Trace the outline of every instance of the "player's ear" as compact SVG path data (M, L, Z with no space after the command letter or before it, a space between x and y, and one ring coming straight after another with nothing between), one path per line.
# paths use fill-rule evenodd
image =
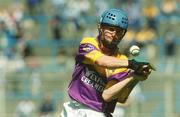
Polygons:
M100 30L101 26L99 23L97 24L98 30Z
M100 24L98 24L98 31L101 32L103 31L103 26Z
M101 33L101 26L98 22L98 25L97 25L99 33Z

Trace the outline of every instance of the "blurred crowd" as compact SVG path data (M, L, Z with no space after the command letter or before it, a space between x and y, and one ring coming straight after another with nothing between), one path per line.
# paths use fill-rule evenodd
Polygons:
M97 25L98 19L103 10L113 7L116 8L121 8L125 10L128 14L129 20L129 27L128 32L125 39L128 43L133 41L141 46L148 45L153 41L163 37L164 42L166 40L165 35L168 31L169 32L173 33L173 29L163 29L166 31L161 32L161 23L166 23L166 25L171 26L171 23L175 23L179 21L178 20L180 12L178 8L179 6L179 0L160 0L152 2L145 1L141 0L114 0L110 1L102 0L95 0L91 1L87 0L53 0L49 1L45 0L26 0L22 2L15 1L10 4L2 9L0 9L0 39L1 43L0 48L1 52L10 59L20 55L23 58L33 55L33 45L31 45L30 41L39 38L55 40L65 40L69 39L80 40L84 36L97 36ZM156 56L156 52L150 53L150 57ZM175 33L173 38L175 38Z
M56 58L58 57L57 63L61 66L69 66L70 63L66 63L69 56L69 50L72 57L76 47L72 48L71 43L62 43L65 42L78 42L84 36L97 36L98 33L97 28L97 24L100 16L103 11L109 8L119 8L123 9L128 13L129 21L129 27L127 33L124 38L123 42L120 46L124 53L128 55L128 48L134 44L138 45L142 51L142 56L157 62L157 57L161 59L162 55L165 59L165 66L166 73L172 73L176 64L175 58L177 53L176 50L177 45L176 40L180 39L178 33L178 28L173 27L180 23L180 11L180 0L154 0L150 1L144 0L15 0L17 1L12 0L12 2L6 6L0 8L0 63L6 61L8 65L6 66L11 70L24 69L22 68L29 67L34 68L39 67L42 61L37 58L41 56L43 52L47 52L40 45L46 44L46 48L52 49ZM27 98L17 105L17 111L18 117L29 117L30 115L25 116L20 114L33 112L35 108L34 102L30 102ZM45 106L42 105L39 110L43 117L44 111L48 110L53 113L54 107L45 104ZM47 96L44 103L48 103L49 97ZM52 56L51 51L50 54L45 54L45 56Z
M44 39L45 42L48 39L57 41L70 39L76 40L80 40L84 36L97 36L97 25L98 19L103 10L113 7L116 8L121 8L125 10L128 14L129 20L129 28L125 38L125 43L129 44L136 43L141 47L148 45L150 49L155 49L154 44L150 44L155 40L162 38L165 43L166 41L166 33L169 32L174 33L172 26L178 22L180 12L178 8L179 6L179 0L161 0L150 2L143 0L114 0L110 1L102 0L95 0L91 1L87 0L53 0L49 1L45 0L26 0L22 2L14 1L6 7L0 10L0 49L1 53L10 59L17 58L15 57L25 58L28 56L33 56L33 49L34 45L30 42L33 40ZM157 54L155 51L151 51L148 56L153 59ZM162 32L161 25L163 23L168 26L164 28ZM172 34L171 38L177 38L176 34ZM173 42L173 39L168 40ZM38 55L37 53L34 54ZM171 50L174 51L174 49Z

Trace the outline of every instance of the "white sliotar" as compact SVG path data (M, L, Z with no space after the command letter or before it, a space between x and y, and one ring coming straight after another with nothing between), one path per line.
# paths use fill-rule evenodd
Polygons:
M140 55L139 54L140 52L140 48L136 45L132 45L129 50L130 54L134 56Z

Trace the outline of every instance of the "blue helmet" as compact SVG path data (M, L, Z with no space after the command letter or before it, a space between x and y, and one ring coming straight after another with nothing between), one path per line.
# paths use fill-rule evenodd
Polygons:
M124 29L127 30L128 26L128 18L125 12L121 10L117 9L110 9L106 11L101 15L100 24L105 24L119 27Z

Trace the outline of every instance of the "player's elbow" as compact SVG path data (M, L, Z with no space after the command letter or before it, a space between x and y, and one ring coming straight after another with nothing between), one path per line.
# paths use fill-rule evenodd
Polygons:
M102 95L104 101L106 102L110 102L111 100L112 99L105 95Z
M104 67L105 66L103 61L100 59L98 59L95 61L96 65Z
M109 102L113 100L115 98L109 93L107 93L109 92L105 90L102 94L102 97L105 102Z

